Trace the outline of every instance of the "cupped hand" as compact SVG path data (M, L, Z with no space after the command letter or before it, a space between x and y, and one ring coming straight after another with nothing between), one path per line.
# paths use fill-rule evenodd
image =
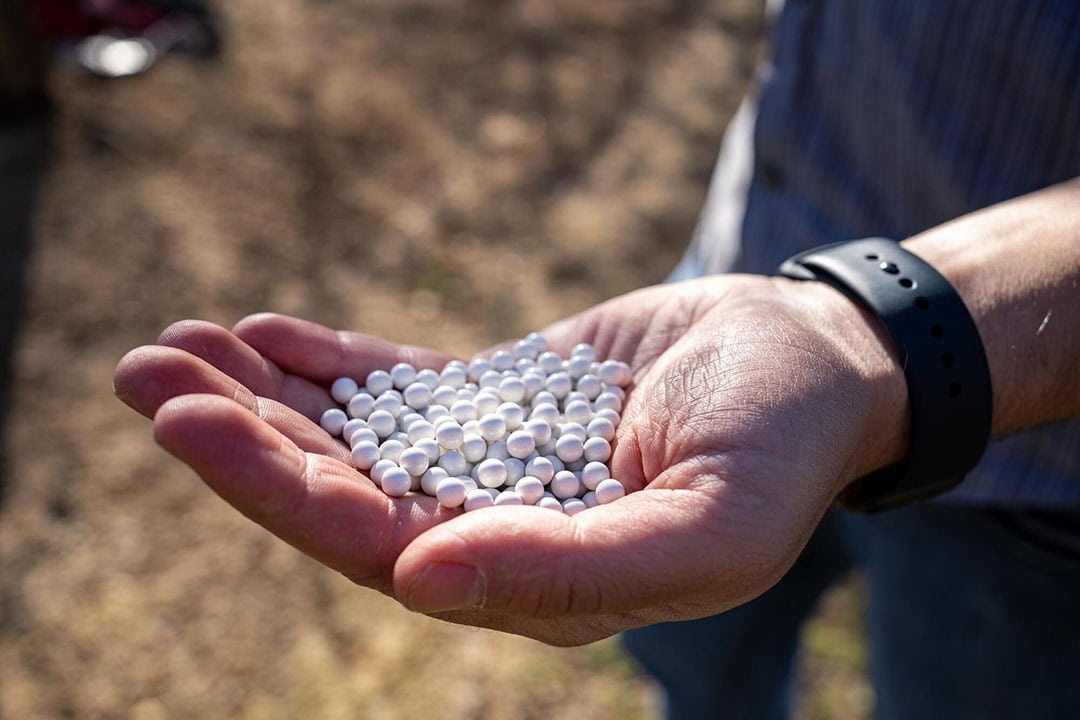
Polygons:
M619 297L543 330L549 346L565 355L578 341L594 344L599 357L626 360L634 372L611 460L612 473L631 491L625 498L571 517L536 507L498 507L465 514L419 494L390 499L350 463L348 449L319 428L316 419L332 402L327 389L337 376L356 377L401 361L439 369L450 356L276 315L257 315L241 321L231 332L209 323L186 321L165 329L155 345L133 349L116 367L117 396L153 421L156 441L194 469L225 501L290 544L361 585L392 595L411 609L455 622L493 628L563 645L584 643L645 623L703 617L743 603L769 588L789 568L834 497L847 482L902 455L905 441L906 392L903 377L886 341L866 315L835 291L815 283L732 275L656 287Z

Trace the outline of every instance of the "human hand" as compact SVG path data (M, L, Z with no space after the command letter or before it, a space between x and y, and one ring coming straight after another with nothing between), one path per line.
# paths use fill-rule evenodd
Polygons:
M770 587L790 567L831 501L847 481L899 457L903 451L907 387L885 340L855 305L824 285L735 275L651 288L615 299L544 330L549 346L564 354L577 342L592 342L600 357L624 360L635 370L611 460L612 473L631 491L624 499L571 517L533 507L503 507L464 514L425 496L388 497L349 463L348 451L319 428L316 419L332 402L326 389L339 375L359 376L404 360L420 367L440 367L450 358L440 353L330 329L283 316L259 315L240 322L233 331L191 320L169 327L154 346L135 349L119 362L115 381L118 397L154 421L157 442L189 465L225 500L287 542L358 583L392 595L409 607L447 620L525 635L555 644L580 644L641 624L706 616L747 601Z

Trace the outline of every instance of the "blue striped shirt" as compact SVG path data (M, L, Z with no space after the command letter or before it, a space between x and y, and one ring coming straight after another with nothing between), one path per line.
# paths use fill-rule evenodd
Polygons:
M773 273L783 258L823 243L868 236L908 237L955 217L1080 175L1080 0L787 0L773 24L773 56L763 70L758 87L731 124L694 243L680 271ZM942 501L1034 507L1080 506L1080 419L1047 425L996 439L977 468ZM1080 323L1078 307L1068 321Z

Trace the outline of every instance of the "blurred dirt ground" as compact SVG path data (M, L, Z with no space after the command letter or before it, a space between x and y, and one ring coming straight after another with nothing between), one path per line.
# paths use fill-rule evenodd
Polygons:
M111 373L120 356L178 318L198 317L229 325L250 312L272 310L464 354L527 331L614 294L658 281L673 267L693 228L723 128L745 89L762 43L762 10L758 1L590 0L255 2L221 3L227 32L227 52L212 65L168 58L145 77L103 83L57 68L50 83L58 107L50 168L43 187L5 441L8 479L0 525L3 594L0 618L0 714L5 718L653 718L654 694L612 641L565 651L498 634L453 627L413 615L310 561L234 513L151 441L148 424L111 397ZM867 704L852 591L831 595L823 619L808 629L802 717L863 717Z

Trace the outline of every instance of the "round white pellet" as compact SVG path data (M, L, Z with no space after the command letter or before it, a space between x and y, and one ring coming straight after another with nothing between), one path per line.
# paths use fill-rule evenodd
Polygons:
M433 424L439 419L444 417L452 419L449 410L443 406L430 406L423 410L423 417Z
M487 507L494 506L494 500L489 492L483 489L475 489L467 492L463 503L465 511L469 512Z
M564 470L556 473L550 484L550 492L557 498L561 500L576 496L580 489L580 481L572 472Z
M565 408L571 403L579 401L588 403L589 401L588 397L580 391L575 390L568 393L562 400L562 407Z
M449 478L449 473L441 467L430 467L420 476L420 489L425 493L432 496L436 495L437 488L441 481Z
M525 504L532 505L536 504L543 495L544 491L544 484L538 477L527 475L519 479L514 486L514 491L521 497Z
M445 415L440 415L431 421L437 432L439 427L444 424L448 423L456 426L461 427L448 413Z
M506 468L502 461L498 459L487 459L477 465L475 472L478 483L484 487L495 488L502 486L506 482L507 474Z
M581 476L582 482L587 489L591 491L596 489L597 485L604 480L610 478L610 472L606 464L602 462L590 462L585 465L581 472Z
M556 454L560 460L567 462L571 462L582 457L584 449L582 441L574 435L567 434L559 437L555 444Z
M474 463L482 460L486 457L487 449L487 442L478 434L473 434L466 432L461 447L461 452L466 461Z
M458 366L453 366L448 364L440 373L440 383L455 389L462 387L466 383L468 375L466 369Z
M587 432L584 426L576 422L568 421L557 426L558 432L558 437L569 435L577 438L583 442L587 439Z
M534 406L530 414L530 420L542 420L550 426L555 425L559 421L561 414L557 406L554 404L543 403Z
M529 373L522 377L525 391L523 400L528 401L535 397L535 395L541 391L544 386L545 376L537 373Z
M586 429L588 438L600 437L610 442L615 436L615 426L609 419L602 417L594 417L588 424Z
M583 455L585 460L589 462L597 461L602 462L606 462L611 458L612 450L610 443L606 439L599 437L594 437L586 440L583 446Z
M354 418L366 419L374 409L375 402L375 398L367 392L357 392L347 401L347 410L349 415Z
M441 454L441 450L438 444L434 439L428 438L422 438L413 445L414 448L422 450L427 456L429 460L429 464L435 464Z
M573 382L569 374L562 372L556 372L548 376L545 381L545 388L558 399L564 398L572 389Z
M340 436L345 425L349 419L345 412L338 408L332 408L325 411L320 418L320 424L323 429L332 436Z
M599 503L596 497L595 492L589 491L584 494L581 499L588 509L597 506Z
M413 447L405 449L399 454L398 460L398 464L412 476L421 476L429 467L430 461L426 452L422 449Z
M571 359L578 358L583 358L590 362L596 361L596 353L594 347L588 343L579 343L572 348L570 355Z
M332 384L330 389L330 393L334 400L343 405L347 403L353 395L357 393L359 388L356 382L352 378L342 377L335 380Z
M405 388L403 395L406 404L412 408L420 410L428 407L430 403L432 395L432 389L422 382L417 381L412 383Z
M460 423L464 423L468 421L477 419L478 413L476 405L473 400L458 400L451 405L450 410L452 416Z
M388 468L383 474L380 484L384 492L391 497L402 497L412 488L412 478L407 471L399 467Z
M577 380L587 373L591 368L593 360L583 357L573 357L566 362L565 368L567 373L572 379Z
M377 483L380 483L384 473L389 469L398 467L395 461L384 459L380 459L374 464L370 470L369 475L370 478Z
M360 442L370 442L379 445L380 439L377 434L369 428L361 428L350 435L350 444L353 446Z
M504 460L504 464L507 470L507 477L506 484L513 485L525 475L525 464L522 460L510 457Z
M599 417L608 419L613 425L617 427L621 421L621 417L618 411L608 408L603 408L598 410L594 411L594 417Z
M467 372L469 379L474 382L478 382L480 376L484 373L492 369L491 363L486 358L480 357L476 357L468 364Z
M529 456L536 448L535 441L531 433L521 430L510 433L506 441L507 450L510 456L519 459L523 459Z
M533 343L526 339L522 339L515 344L513 349L514 357L518 359L535 359L537 352Z
M550 405L554 407L558 410L558 406L559 400L550 391L543 389L536 393L531 400L531 406L534 408L544 405ZM544 382L546 383L546 377Z
M451 407L453 403L458 400L458 390L449 385L440 385L432 392L431 403L433 405L443 406L447 408Z
M478 386L473 383L468 383L458 390L458 398L464 400L473 400L478 391Z
M629 366L624 362L612 360L608 360L601 363L599 369L600 378L605 383L609 385L620 386L624 386L628 384L632 377L632 372Z
M506 443L500 440L489 444L486 454L486 458L504 460L510 457L509 454Z
M480 488L487 492L491 496L493 500L498 497L501 491L499 488Z
M555 473L566 469L566 467L562 460L557 457L557 455L552 454L543 456L553 465Z
M625 489L621 483L617 480L609 478L600 482L596 487L595 492L597 500L599 504L606 504L619 499L625 496Z
M393 440L401 442L405 447L411 446L411 443L408 439L407 434L399 431L396 431L386 438L388 440Z
M374 397L378 397L393 387L393 381L389 373L383 370L374 370L367 377L365 385L366 391Z
M525 339L527 341L533 345L537 353L544 353L547 349L547 342L543 335L537 332L532 332L527 335Z
M548 458L541 456L529 461L526 465L525 471L528 476L532 476L537 478L545 485L550 483L556 471L555 467Z
M390 414L396 421L401 415L401 404L398 398L388 393L387 392L375 399L373 406L373 412L385 412Z
M572 516L587 509L588 507L583 501L577 498L567 498L562 503L563 512L567 515Z
M388 459L400 464L399 460L402 453L406 447L404 443L400 441L392 439L388 439L380 445L380 451L382 459Z
M416 381L417 375L416 369L411 365L407 363L398 363L391 368L390 373L393 385L396 389L401 390L405 388Z
M511 505L523 505L524 503L523 499L513 490L504 490L495 498L494 503L496 506Z
M441 447L447 450L456 450L461 447L464 440L464 432L460 425L452 420L439 426L435 431L435 439Z
M400 431L407 432L413 423L426 419L420 414L414 411L409 412L401 415L397 421L397 425Z
M533 440L534 448L541 446L550 441L552 432L550 424L543 419L533 418L524 423L523 427L523 431L529 433Z
M593 400L592 406L597 415L603 410L607 409L619 413L622 409L622 401L616 394L608 391L604 391Z
M438 466L444 469L450 475L464 475L467 471L467 462L464 456L460 453L456 451L449 451L442 454L437 461Z
M487 442L494 442L502 438L506 433L506 422L496 414L490 412L481 417L479 421L479 433Z
M498 350L491 355L491 364L494 369L500 372L512 368L515 358L513 354L505 350Z
M494 370L488 370L480 378L478 382L480 389L491 389L497 391L500 384L504 378L501 372Z
M579 378L575 386L576 390L584 394L590 400L595 398L603 391L603 384L601 380L598 376L591 374L587 374Z
M407 432L408 439L411 444L415 444L420 440L425 438L433 440L436 436L436 429L431 423L425 420L418 420L410 425Z
M513 431L519 429L524 421L524 408L514 402L503 402L497 408L495 413L504 420L508 431Z
M494 413L502 402L495 391L481 391L473 401L476 405L477 409L478 417Z
M563 507L561 502L557 499L553 497L542 497L536 504L538 507L563 512Z
M575 461L567 462L565 469L574 472L580 476L580 473L588 462L583 457Z
M440 383L440 377L439 373L431 369L422 369L417 371L415 382L419 382L424 384L431 390L436 389Z
M499 396L503 401L517 403L523 401L525 394L525 385L520 377L504 377L498 386Z
M576 400L567 404L564 411L564 416L567 421L577 423L583 426L591 420L592 410L588 401Z
M466 487L466 490L469 491L478 489L478 485L473 478L466 476L458 476L458 479L461 480Z
M562 359L557 353L546 351L540 354L537 359L537 365L549 375L559 371L562 366Z
M468 491L464 482L458 478L454 477L447 477L440 481L437 486L435 493L439 503L444 507L449 508L455 508L460 506L464 503Z
M341 431L341 436L345 441L351 445L353 435L360 430L367 429L368 427L366 421L358 418L352 418L346 422Z
M369 470L381 459L381 455L379 446L372 442L364 441L353 446L351 453L352 464L360 470Z

